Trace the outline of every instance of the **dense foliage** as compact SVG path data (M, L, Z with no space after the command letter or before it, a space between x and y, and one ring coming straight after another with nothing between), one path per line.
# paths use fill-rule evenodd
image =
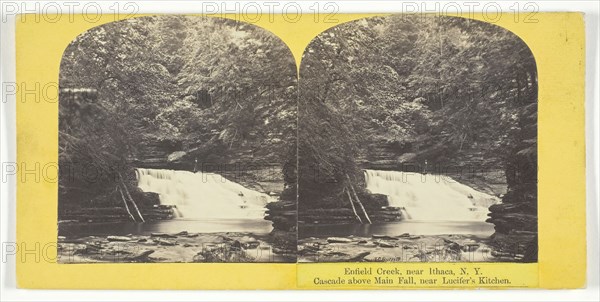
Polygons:
M187 161L206 163L230 163L242 159L256 165L266 163L284 166L290 161L295 163L297 76L294 60L287 46L275 36L264 30L248 24L216 18L173 16L138 18L106 24L92 29L78 36L66 49L61 63L60 82L60 168L71 167L77 173L88 173L92 169L99 177L68 177L61 172L60 193L66 198L60 199L78 203L104 193L113 191L116 174L132 176L133 165L148 156L149 145L172 146L169 152L182 151Z
M526 126L521 122L525 115L537 115L537 78L534 58L527 45L515 35L494 25L466 19L450 17L426 17L414 15L367 18L343 24L322 33L310 43L304 55L300 71L299 135L300 177L300 205L311 208L336 206L332 197L340 196L349 176L355 184L361 184L363 163L372 161L373 147L381 145L391 146L396 155L388 160L398 165L410 160L420 165L424 160L444 166L459 166L468 163L505 169L507 161L517 152L527 152L530 162L536 163L536 138L524 144L523 128L536 132L536 117Z
M122 177L131 179L133 168L154 155L155 145L166 146L169 154L158 154L164 162L166 157L191 162L221 163L248 162L253 164L274 163L288 169L284 175L288 188L283 199L291 200L289 207L294 209L297 162L300 209L350 207L356 201L355 213L382 206L382 200L365 192L361 169L381 159L373 157L379 145L393 151L382 156L395 167L406 162L439 164L449 166L470 164L495 167L506 171L509 190L503 201L505 206L493 208L491 217L499 232L510 233L518 226L520 232L533 230L537 208L537 78L535 60L527 45L515 35L494 25L462 18L405 15L362 19L340 25L322 33L312 41L304 53L298 83L295 63L289 49L275 36L257 27L224 19L178 16L138 18L99 26L77 37L65 50L60 72L60 204L106 201L106 196L117 193L116 183ZM135 182L126 184L133 190Z

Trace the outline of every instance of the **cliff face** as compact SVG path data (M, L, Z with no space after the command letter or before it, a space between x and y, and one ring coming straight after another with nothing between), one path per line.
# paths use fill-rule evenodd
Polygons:
M506 170L506 175L508 190L502 199L502 203L490 207L490 217L487 221L494 224L496 232L493 237L497 244L504 252L524 255L524 261L531 262L537 261L537 234L538 230L537 207L537 104L535 103L524 107L521 113L521 121L518 135L520 142L514 150L508 155Z
M375 141L369 142L364 148L358 159L361 167L365 169L380 170L394 170L398 171L435 173L453 175L471 172L487 172L500 170L503 166L501 160L486 153L488 151L486 146L475 143L465 147L461 150L453 149L446 144L431 137L423 135L413 142L401 144L397 142Z
M410 145L403 145L396 143L390 143L381 141L383 142L372 143L368 144L363 152L359 157L358 161L362 167L370 169L382 169L380 170L398 169L401 164L405 162L412 162L415 158L414 153L411 153Z
M268 203L265 219L266 220L272 221L273 229L269 235L274 248L273 249L274 253L286 256L286 257L296 259L297 253L297 221L298 213L296 200L290 195L295 195L295 188L288 187L280 197L280 201Z
M130 160L133 166L143 168L166 169L178 169L187 170L189 164L181 160L181 156L175 156L182 152L182 142L171 140L164 140L162 141L151 141L145 142L137 148L136 157L131 159Z

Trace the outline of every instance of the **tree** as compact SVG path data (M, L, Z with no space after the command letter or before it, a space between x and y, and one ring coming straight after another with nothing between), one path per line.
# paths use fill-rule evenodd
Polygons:
M350 175L354 185L360 187L364 162L371 160L373 146L388 145L396 152L396 157L388 156L387 160L392 162L403 153L415 153L417 161L462 165L473 159L482 160L474 164L500 166L505 168L515 149L523 143L521 132L524 116L536 111L527 106L537 104L537 84L535 61L528 47L515 35L494 25L477 21L453 17L427 17L411 15L368 18L342 24L322 33L311 42L304 55L300 71L299 135L300 165L300 207L335 207L346 185L345 174ZM314 175L324 176L329 182L315 181ZM529 143L529 151L536 146Z
M296 67L288 48L275 36L257 27L226 19L178 16L159 16L130 19L106 24L92 29L78 36L65 50L61 64L60 81L61 92L60 103L60 167L72 166L80 171L96 166L102 173L102 180L91 184L79 178L60 178L62 199L77 204L83 199L93 199L114 193L116 175L128 176L132 180L127 184L132 190L136 187L133 170L155 144L164 144L176 149L168 151L184 151L187 156L184 160L223 163L246 161L254 164L273 163L283 166L290 161L290 151L295 145L296 99Z

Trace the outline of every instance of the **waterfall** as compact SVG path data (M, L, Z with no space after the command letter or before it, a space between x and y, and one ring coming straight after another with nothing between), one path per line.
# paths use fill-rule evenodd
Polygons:
M400 207L404 218L410 220L443 221L486 221L489 205L497 203L499 199L491 195L477 191L446 176L408 172L365 170L366 187L370 192L387 195L391 207Z
M138 187L145 192L151 192L158 193L161 205L175 205L181 217L188 219L263 219L265 211L265 204L275 200L269 195L248 189L215 173L180 171L174 170L148 169L138 168L136 172L138 181Z

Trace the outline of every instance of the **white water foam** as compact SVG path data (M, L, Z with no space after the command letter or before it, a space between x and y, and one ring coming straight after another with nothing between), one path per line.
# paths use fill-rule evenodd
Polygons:
M366 188L373 193L377 193L387 195L391 206L403 208L402 211L405 219L410 220L435 221L485 221L489 212L488 207L492 204L498 203L499 199L494 196L480 192L468 186L455 181L451 177L435 175L394 171L365 170Z
M263 219L266 204L275 200L269 195L246 188L215 173L196 172L158 169L150 169L138 168L136 172L138 180L138 187L144 191L158 193L162 205L175 205L181 218L190 219Z

